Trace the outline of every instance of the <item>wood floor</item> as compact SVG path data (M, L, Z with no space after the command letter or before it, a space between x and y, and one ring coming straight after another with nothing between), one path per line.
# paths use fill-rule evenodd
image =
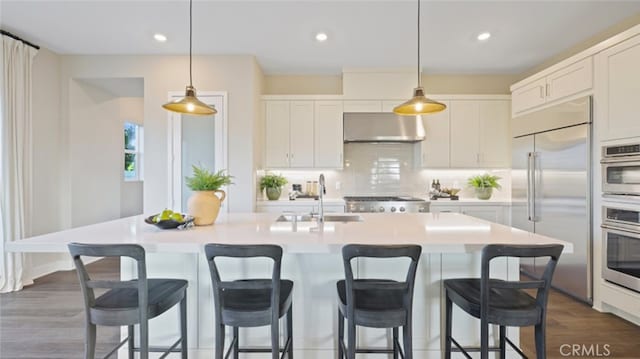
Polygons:
M35 284L19 292L0 295L0 358L5 359L21 358L74 359L83 357L84 318L83 305L76 274L72 271L55 273L36 280ZM565 354L570 353L568 346L560 347L565 344L589 347L593 345L593 355L580 355L571 357L606 357L609 351L609 358L640 358L640 328L613 315L600 313L559 293L554 292L550 298L547 328L547 358L568 358ZM89 265L90 273L93 277L103 279L119 277L119 264L117 260L106 259ZM114 345L118 342L119 333L117 328L98 327L98 357L102 357ZM534 359L533 331L529 328L524 328L521 333L521 343L526 354Z

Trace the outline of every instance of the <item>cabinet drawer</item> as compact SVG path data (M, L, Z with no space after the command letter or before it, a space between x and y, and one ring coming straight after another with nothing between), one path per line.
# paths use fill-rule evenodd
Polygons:
M512 110L514 115L516 114L535 107L544 104L546 100L545 98L546 78L542 78L515 90L512 94Z
M593 61L591 57L568 66L547 76L547 88L546 99L548 102L557 100L592 88L593 84Z

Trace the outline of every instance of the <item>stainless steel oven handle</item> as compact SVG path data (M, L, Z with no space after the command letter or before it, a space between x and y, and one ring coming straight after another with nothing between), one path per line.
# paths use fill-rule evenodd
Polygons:
M632 163L636 163L640 164L640 156L623 156L619 157L616 157L604 158L599 162L604 165L611 163L620 163L625 162Z
M639 226L637 231L626 228L623 228L602 223L601 228L606 231L610 232L629 236L635 238L640 239L640 228Z

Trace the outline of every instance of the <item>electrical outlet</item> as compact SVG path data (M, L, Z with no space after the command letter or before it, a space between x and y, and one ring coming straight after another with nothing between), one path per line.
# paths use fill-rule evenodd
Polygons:
M336 190L340 190L341 188L341 183L340 181L336 181L335 184L335 188Z

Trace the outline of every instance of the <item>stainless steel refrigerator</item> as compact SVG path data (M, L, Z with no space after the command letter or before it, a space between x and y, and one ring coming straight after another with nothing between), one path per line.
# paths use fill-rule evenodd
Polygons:
M514 118L512 124L513 141L512 178L512 225L517 228L573 243L573 254L562 253L552 283L554 287L584 302L592 303L591 169L591 97L585 97L530 114ZM521 273L539 276L543 273L545 260L540 258L537 264L535 260L521 260Z

